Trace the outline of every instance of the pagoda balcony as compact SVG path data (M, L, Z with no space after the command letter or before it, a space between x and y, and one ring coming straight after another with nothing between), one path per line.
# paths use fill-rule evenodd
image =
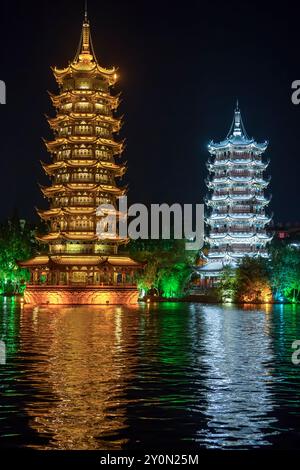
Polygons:
M251 178L256 176L253 172L247 171L241 171L233 170L229 170L228 172L228 176L238 178Z
M245 227L245 228L231 226L231 227L216 229L218 228L213 228L210 233L210 236L216 236L220 234L244 234L248 235L251 234L255 234L266 235L266 233L264 229L258 229L249 227Z
M50 252L53 255L62 255L60 254L69 255L75 255L79 254L67 248L62 248L56 249L52 246ZM80 255L85 254L96 254L94 248L80 248ZM108 255L111 255L111 253L108 253Z
M247 247L242 247L229 245L227 248L222 248L214 247L209 250L209 255L224 257L226 254L233 255L240 253L242 257L246 255L246 254L253 255L265 255L268 253L266 249L259 249L250 245Z
M263 226L269 222L272 218L272 216L262 215L258 215L254 213L249 213L245 212L237 214L235 214L228 212L224 212L226 213L217 214L213 214L209 217L207 218L206 223L212 226L216 221L221 220L226 220L227 222L231 220L232 222L237 221L247 221L251 222L255 219L256 221L261 223Z
M74 128L73 127L71 132L68 132L64 130L60 131L58 131L58 136L61 137L75 136L76 137L100 137L110 139L112 139L112 135L109 131L107 132L101 132L94 130L96 129L91 129L88 131L79 131Z
M95 159L94 153L93 151L85 152L83 154L82 150L73 150L71 153L71 157L74 158L81 160L82 159ZM69 157L66 158L69 159Z
M64 232L81 233L88 233L92 232L95 233L96 227L72 227L68 226L60 229Z
M251 188L243 190L236 190L231 188L229 191L229 195L238 196L247 196L255 194L255 190L254 192Z
M95 201L93 200L88 201L90 202L57 202L53 201L51 205L51 208L64 208L62 207L74 208L87 207L94 208L95 206Z
M254 209L235 209L231 208L229 211L229 215L242 215L246 214L255 215L262 215L262 213L261 212Z
M54 285L51 280L45 282L39 281L34 283L28 284L28 287L35 287L40 286L41 289L44 286L50 286L53 288L64 287L79 287L77 288L89 286L98 287L117 287L136 288L136 284L133 284L132 281L126 282L114 282L110 281L106 282L99 282L101 281L95 282L92 278L87 280L87 282L79 282L73 281L65 282L61 281Z
M86 183L92 183L99 182L95 180L95 177L84 178L78 177L72 175L68 182L81 184Z

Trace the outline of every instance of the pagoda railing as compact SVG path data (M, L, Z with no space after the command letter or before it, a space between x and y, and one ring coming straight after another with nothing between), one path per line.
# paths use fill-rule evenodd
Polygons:
M92 208L96 205L95 204L94 200L90 200L89 202L65 202L63 203L59 202L55 202L55 201L51 204L51 208L59 208L66 207L70 208L83 207L90 207Z
M260 254L267 254L267 250L259 249L252 247L249 244L249 247L241 248L237 246L238 247L234 247L231 245L226 249L211 248L208 253L211 255L215 255L217 254L221 256L225 256L226 254L239 253L249 253L253 254L254 253L259 255Z
M254 228L250 227L241 228L239 227L232 226L227 228L222 228L216 229L218 228L213 228L211 232L211 235L216 234L236 233L243 233L247 234L251 233L260 234L264 234L266 233L265 230L260 230L253 227Z
M71 152L71 156L74 157L76 157L80 159L86 159L84 158L90 159L94 159L95 157L93 152L81 153L80 150L74 150ZM69 158L69 157L70 156L66 157Z
M61 229L62 231L67 232L82 232L91 233L89 232L95 233L95 227L74 227L68 226L66 227Z

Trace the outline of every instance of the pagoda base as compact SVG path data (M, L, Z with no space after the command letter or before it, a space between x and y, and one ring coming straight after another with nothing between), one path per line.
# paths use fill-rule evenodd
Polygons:
M138 289L134 286L81 286L40 286L28 285L24 294L24 301L26 304L39 305L106 305L110 304L114 305L121 304L135 304L138 300Z

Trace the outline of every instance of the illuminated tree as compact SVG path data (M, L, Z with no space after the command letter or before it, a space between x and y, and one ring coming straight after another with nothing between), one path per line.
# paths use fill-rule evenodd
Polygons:
M236 302L254 302L261 303L272 301L272 292L270 282L268 260L261 258L256 258L244 257L236 270Z
M146 262L145 270L137 275L137 281L140 289L144 289L146 293L153 289L158 289L164 297L180 297L183 293L192 272L192 266L195 264L196 252L185 249L185 240L178 240L170 239L168 240L160 239L158 240L139 240L131 241L129 245L130 254L138 261L142 262Z
M295 302L299 302L300 298L300 253L298 249L288 245L280 244L271 248L271 283L275 299L280 301L285 300Z
M19 267L16 261L20 259L28 258L32 255L35 245L32 239L32 231L28 224L22 223L15 212L14 216L0 225L0 286L2 293L9 294L19 293L22 291L25 280L27 280L29 275L27 270Z
M164 297L170 298L174 297L178 298L185 294L185 288L189 279L191 275L191 268L187 264L183 263L179 263L175 265L163 268L161 268L158 272L159 287Z
M228 265L224 267L224 268L217 286L217 293L220 299L225 302L229 302L234 300L236 296L237 283L236 276L236 270Z

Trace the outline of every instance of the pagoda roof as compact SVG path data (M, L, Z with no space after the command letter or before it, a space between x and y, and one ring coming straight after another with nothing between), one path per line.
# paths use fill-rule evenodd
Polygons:
M104 213L110 213L108 209L101 208L101 214L98 214L96 208L91 206L92 207L68 207L54 208L47 210L41 210L37 209L38 214L43 220L47 220L52 218L52 217L73 215L96 215L100 216ZM119 217L125 217L127 213L122 213L116 210L114 214Z
M219 150L234 147L238 147L242 148L249 147L257 150L261 152L265 151L268 145L268 142L261 143L257 143L253 138L249 138L246 132L241 115L239 107L238 102L237 103L234 113L233 121L229 131L225 139L219 143L215 143L212 141L209 143L208 148L211 153L214 153Z
M102 161L94 160L71 160L61 161L51 164L41 162L42 166L46 173L50 175L59 169L68 167L73 168L87 167L94 168L101 168L110 170L114 171L120 175L123 175L126 170L126 164L117 164L113 162Z
M96 233L91 231L89 232L64 231L62 232L52 232L48 234L35 237L39 240L44 243L48 243L50 242L65 239L63 240L78 241L99 241L99 238ZM122 238L117 236L113 238L111 237L106 238L101 238L101 242L105 243L107 242L111 243L112 242L121 244L129 242L127 238Z
M63 184L56 184L52 186L46 187L40 186L43 193L46 197L50 197L66 191L75 191L96 192L101 191L111 193L118 195L122 195L126 193L127 188L119 188L115 186L111 185L98 184L88 183L67 183Z
M71 144L78 144L82 143L93 144L105 145L117 149L117 152L122 153L123 149L124 142L116 142L111 139L106 139L101 137L91 136L87 136L81 135L83 136L69 136L68 138L60 137L52 141L48 141L44 140L44 141L49 152L51 152L57 147L62 145Z
M118 119L103 115L92 113L73 113L68 114L59 114L53 118L47 118L48 122L51 127L55 129L63 123L71 121L79 121L77 120L92 122L98 122L102 123L111 124L114 130L116 131L120 130L122 123L122 119Z
M41 266L45 266L47 265L49 261L49 257L47 255L43 256L40 256L40 255L25 261L20 261L19 260L18 265L22 267Z
M76 98L85 96L89 98L101 99L105 99L113 102L113 106L117 107L120 99L120 93L116 95L112 95L108 93L97 90L79 89L68 90L57 95L50 92L49 91L49 95L54 105L56 106L60 105L61 101L67 98Z
M105 68L99 65L94 50L92 41L89 21L85 13L80 40L77 52L73 61L66 68L60 69L56 67L51 68L58 83L61 84L66 76L85 73L91 76L101 76L107 80L110 85L113 85L117 79L117 70L115 67L109 68Z
M112 256L86 255L47 255L43 256L37 256L25 261L18 261L19 266L24 267L41 267L39 266L47 267L45 266L51 267L51 265L70 266L102 266L106 264L113 266L132 267L141 267L142 265L129 257L120 255Z
M72 215L95 215L97 210L93 207L78 207L76 208L54 208L47 210L41 210L37 209L38 214L42 219L47 220L50 218L59 216Z

